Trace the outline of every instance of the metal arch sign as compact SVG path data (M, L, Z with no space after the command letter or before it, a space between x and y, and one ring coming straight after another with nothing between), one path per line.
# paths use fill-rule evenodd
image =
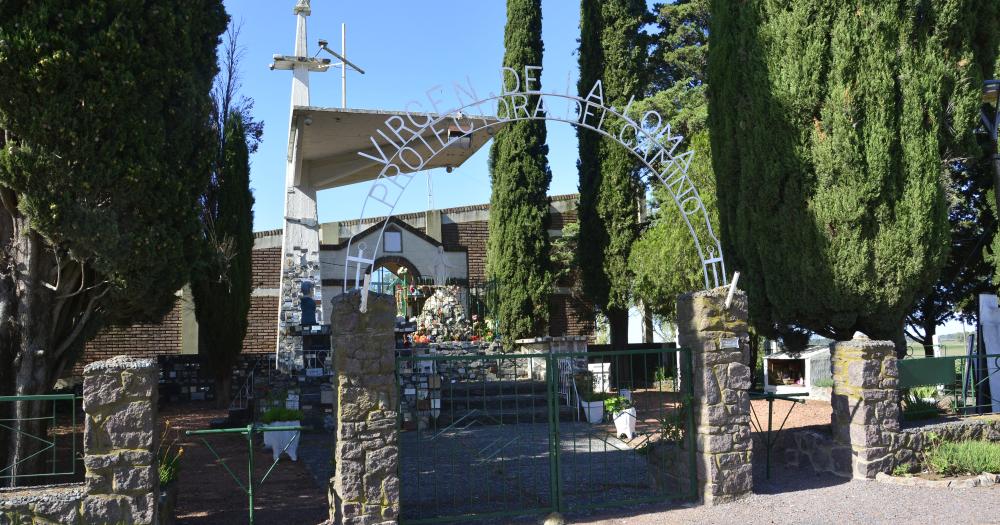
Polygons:
M359 155L382 166L379 176L373 181L365 199L360 217L363 223L367 212L374 211L380 215L391 216L397 204L416 173L424 169L435 156L457 141L483 129L491 133L492 127L519 120L544 120L562 122L593 131L613 140L632 153L644 167L642 177L648 180L655 176L668 190L690 232L702 264L706 289L723 285L727 279L720 242L713 229L705 206L688 172L695 151L676 152L684 137L673 132L670 125L655 111L646 111L637 122L628 116L633 99L622 109L606 106L602 81L598 79L585 97L570 95L568 83L566 93L544 92L536 88L542 67L526 65L522 72L506 67L501 68L502 91L499 95L493 92L483 99L478 96L467 76L465 86L455 81L452 85L457 105L452 109L439 111L443 100L434 97L444 88L440 84L427 91L427 102L433 114L419 112L426 108L421 101L413 100L405 105L404 116L391 115L375 133L387 144L381 146L374 135L369 137L376 155L358 151ZM346 252L343 282L345 289L353 266L355 287L362 288L363 276L373 267L387 223L386 219L373 249L362 242L352 251L355 234L349 239ZM553 111L557 102L566 105L562 115ZM694 224L704 225L704 234L700 237ZM459 130L460 134L448 134L449 128ZM474 115L464 113L473 108L479 113ZM434 138L428 140L423 136L429 131ZM422 155L413 145L430 154ZM483 114L483 106L494 111ZM463 119L468 119L467 127L462 126Z

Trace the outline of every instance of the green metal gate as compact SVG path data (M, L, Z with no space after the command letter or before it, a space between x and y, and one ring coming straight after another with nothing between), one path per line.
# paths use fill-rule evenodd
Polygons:
M688 350L654 348L618 352L464 355L427 355L423 349L397 351L397 380L400 391L400 435L401 523L424 523L489 519L630 505L637 503L695 499L696 489L691 382L677 377L690 377L691 357ZM583 399L617 398L619 413L595 414L607 403L594 401L588 414ZM614 419L625 425L625 434L618 433ZM590 368L597 373L579 373ZM630 419L635 432L627 428Z

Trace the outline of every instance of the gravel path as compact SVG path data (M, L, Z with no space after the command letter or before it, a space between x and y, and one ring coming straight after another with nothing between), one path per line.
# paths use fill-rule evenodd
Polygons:
M776 469L770 482L763 481L762 472L755 472L756 494L738 502L712 507L700 506L672 509L657 507L636 508L581 516L568 515L569 523L596 525L628 524L638 525L694 523L713 524L887 524L919 523L992 524L1000 523L1000 486L965 489L939 489L899 486L868 481L850 481L827 475L818 475L803 469Z

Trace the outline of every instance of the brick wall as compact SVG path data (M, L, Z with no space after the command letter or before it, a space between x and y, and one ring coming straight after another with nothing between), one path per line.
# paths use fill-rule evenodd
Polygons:
M568 295L560 294L553 294L550 299L549 318L549 335L554 337L565 336L576 336L580 335L593 337L594 325L592 320L593 304L583 299L576 299Z
M97 337L86 343L84 354L73 369L73 375L77 376L82 375L83 367L87 364L119 355L128 355L132 357L154 357L158 355L179 353L181 348L181 323L180 298L161 323L140 323L125 327L115 327L102 330Z
M474 222L442 224L442 243L447 248L454 248L465 247L468 251L468 263L469 267L468 277L470 282L480 282L485 280L486 242L488 235L488 223L484 221L474 221Z
M129 327L105 330L98 337L87 344L84 356L74 371L77 376L86 363L121 354L140 357L179 353L181 345L181 325L179 308L175 307L161 324L140 324ZM471 222L442 224L442 242L448 248L464 248L468 250L469 280L476 283L485 280L486 246L489 225L485 220ZM277 340L278 296L261 295L252 297L247 336L244 341L244 354L269 354L275 351ZM591 305L579 303L564 295L554 295L550 307L550 334L554 336L569 335L592 335L593 323L586 320ZM253 288L259 290L271 290L279 288L281 247L255 249L252 254ZM571 209L564 212L551 214L550 229L560 229L577 219L575 210ZM485 210L488 206L480 205L442 211ZM280 231L259 232L254 236L280 235ZM410 215L422 218L422 213Z
M567 224L577 222L577 215L575 210L570 210L560 213L550 213L550 222L549 229L560 230Z
M254 249L252 252L252 286L254 289L259 288L279 288L280 280L281 247L273 247L275 248ZM277 319L277 313L274 318Z
M275 296L256 296L252 298L247 331L243 346L243 354L263 354L275 352L277 343L277 327L279 298Z

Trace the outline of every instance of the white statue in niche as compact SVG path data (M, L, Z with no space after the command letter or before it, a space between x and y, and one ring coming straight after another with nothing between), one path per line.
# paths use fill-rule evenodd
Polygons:
M446 285L449 274L449 269L455 268L453 265L449 264L446 258L443 246L438 246L438 252L433 267L434 283L438 286L442 286Z

